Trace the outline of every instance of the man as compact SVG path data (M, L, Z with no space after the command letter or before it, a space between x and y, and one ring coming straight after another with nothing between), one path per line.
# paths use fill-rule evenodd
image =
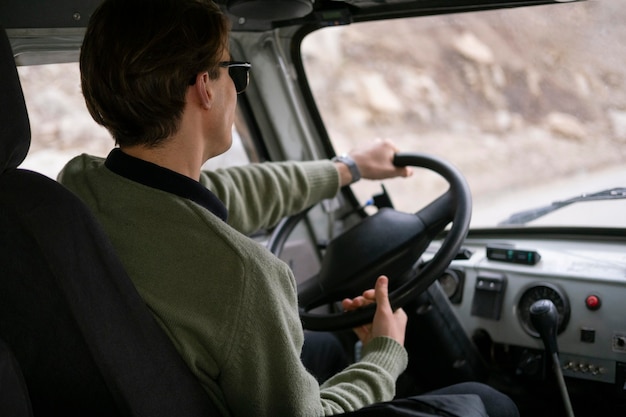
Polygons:
M106 0L91 17L81 52L81 82L88 109L97 122L108 128L118 145L105 160L83 155L69 162L58 178L89 205L104 227L133 282L178 351L225 416L311 416L343 413L394 398L395 380L407 365L407 355L403 347L406 316L401 309L392 312L387 296L387 279L381 276L374 289L342 304L348 311L376 301L377 307L374 323L358 330L364 345L362 360L333 376L320 386L299 359L304 339L298 316L294 277L287 266L246 235L336 194L340 187L351 183L358 170L363 178L376 179L410 175L410 169L394 167L391 161L396 149L386 140L350 154L354 163L323 161L259 164L209 172L200 171L204 162L230 149L237 94L245 88L249 64L231 61L228 46L228 23L218 7L206 0ZM483 407L477 396L467 399Z

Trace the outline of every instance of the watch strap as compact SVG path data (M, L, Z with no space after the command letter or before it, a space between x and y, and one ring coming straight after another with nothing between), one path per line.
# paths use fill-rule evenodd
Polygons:
M346 165L348 168L352 178L350 184L354 183L361 179L361 174L359 168L355 162L350 156L346 154L342 154L334 157L332 159L333 162L340 162Z

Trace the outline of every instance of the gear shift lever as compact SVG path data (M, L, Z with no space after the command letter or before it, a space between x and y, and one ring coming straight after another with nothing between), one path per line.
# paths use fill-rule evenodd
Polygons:
M533 303L529 309L531 322L540 335L545 347L547 355L551 358L554 370L566 411L567 417L574 417L573 411L565 383L558 356L557 333L558 317L558 313L555 306L552 301L546 299L542 299Z

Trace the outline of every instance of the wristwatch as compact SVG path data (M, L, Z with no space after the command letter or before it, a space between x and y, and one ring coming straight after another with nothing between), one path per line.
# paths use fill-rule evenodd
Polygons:
M357 182L361 178L361 174L359 169L357 165L353 159L347 154L343 154L333 157L332 160L334 162L340 162L346 165L350 172L352 179L350 184Z

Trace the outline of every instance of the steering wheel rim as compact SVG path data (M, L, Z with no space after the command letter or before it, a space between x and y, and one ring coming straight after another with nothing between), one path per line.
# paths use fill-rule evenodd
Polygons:
M445 270L458 253L469 229L472 203L470 189L464 177L456 167L441 158L421 153L397 153L394 158L394 165L424 168L439 174L450 185L447 191L413 215L426 225L423 232L426 236L418 237L429 244L451 222L452 226L443 239L442 244L429 262L417 272L413 270L413 275L389 293L390 303L393 309L402 307L430 286ZM355 311L323 314L307 312L306 306L300 306L300 316L305 329L320 331L332 331L352 328L372 321L375 311L375 304ZM290 234L300 220L305 217L308 209L293 216L287 217L276 227L267 245L269 250L278 256ZM302 288L316 277L298 286L299 299L302 293Z

